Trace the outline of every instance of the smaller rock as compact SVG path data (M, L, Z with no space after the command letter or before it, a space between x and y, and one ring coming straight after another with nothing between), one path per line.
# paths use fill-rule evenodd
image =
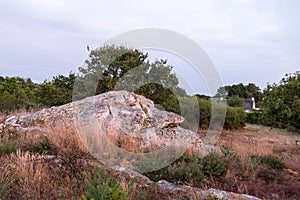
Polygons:
M184 185L177 185L164 180L161 180L157 182L152 181L147 177L135 171L129 169L125 167L115 166L110 169L112 175L120 180L132 180L133 178L137 178L137 182L139 185L139 187L148 187L150 186L158 188L158 192L166 195L171 197L172 199L177 200L182 199L182 197L187 197L193 199L210 199L210 198L226 200L260 200L259 198L249 195L243 194L239 194L211 188L210 190L205 190Z

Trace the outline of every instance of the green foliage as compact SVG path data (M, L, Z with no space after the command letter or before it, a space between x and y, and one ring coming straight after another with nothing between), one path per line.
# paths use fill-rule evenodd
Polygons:
M252 111L246 114L246 122L252 124L260 124L262 120L262 111L260 110L252 110Z
M166 88L161 85L155 84L156 83L151 83L142 86L133 92L142 95L154 101L155 103L156 104L161 105L164 110L169 111L180 114L181 113L180 106L178 100L176 96L172 91L171 89Z
M239 129L245 126L246 115L243 109L234 107L226 106L226 104L213 102L213 103L209 100L204 99L197 96L187 97L182 100L184 113L188 113L187 116L184 116L186 120L190 124L184 123L188 125L183 127L188 128L192 130L196 129L191 125L198 123L198 127L202 129L208 129L211 122L212 113L215 115L213 120L218 122L222 120L225 114L224 112L226 109L226 114L225 118L224 127L226 129ZM196 100L192 100L191 98L196 98ZM198 101L198 105L194 104ZM199 110L199 112L195 112L195 110Z
M33 83L31 79L26 79L18 77L11 77L2 78L0 84L0 111L8 113L13 110L20 109L27 109L41 107L45 107L57 105L60 105L71 102L72 98L72 94L75 77L75 73L70 73L69 76L57 75L59 76L53 77L53 81L45 81L40 84Z
M1 111L7 112L11 110L23 108L27 108L27 109L35 105L34 98L34 93L30 90L36 86L32 83L31 79L23 79L19 77L7 77L5 78L1 77L3 78L1 82L0 83L0 111L3 110Z
M85 97L114 90L124 90L131 91L144 96L154 101L155 103L160 105L165 110L180 113L180 109L177 96L185 96L186 94L184 90L178 87L179 80L173 72L172 74L172 66L168 65L166 60L157 60L153 62L146 61L148 55L138 50L130 49L123 46L116 47L114 46L104 46L90 51L89 58L85 62L86 66L78 68L80 72L76 82L76 90L74 94L74 99L81 99ZM96 87L94 83L98 83Z
M212 176L217 177L224 175L227 169L227 166L223 156L213 153L204 158L200 158L183 156L179 159L168 166L159 170L152 172L145 173L146 176L155 181L163 179L178 184L187 184L192 186L199 187L204 186L208 182L208 178Z
M211 101L200 98L198 98L198 99L200 114L199 127L203 129L208 129L210 123L211 117Z
M224 126L225 129L239 129L245 126L246 119L246 115L243 109L242 108L238 108L227 106L225 121Z
M243 85L242 83L238 83L240 84L230 85L224 86L219 88L216 95L214 96L219 97L224 97L228 98L237 97L244 99L254 97L256 102L261 101L262 99L262 93L260 92L260 88L253 83L249 83L248 85Z
M267 89L264 92L264 101L262 102L263 114L262 122L264 125L273 126L281 128L286 128L290 126L294 126L296 128L300 129L300 114L299 116L300 110L300 71L292 74L288 74L283 78L279 84L268 85Z
M205 175L212 176L220 176L224 174L226 172L227 168L225 163L223 159L219 155L215 153L211 153L203 159L203 171Z
M147 57L147 55L137 50L130 49L122 46L118 47L112 46L104 46L97 49L90 51L89 58L85 62L85 67L79 67L79 71L78 84L76 87L81 89L75 95L75 99L80 99L102 93L114 90L117 82L119 82L121 77L122 77L129 71L136 67L142 65ZM142 75L145 71L141 71Z
M105 174L105 169L103 168L97 168L96 170L93 178L87 181L86 189L85 194L84 194L82 199L107 200L126 200L126 195L127 193L125 192L118 186L117 182Z
M75 81L75 77L76 77L74 73L71 73L67 76L60 75L53 77L53 81L45 81L37 87L36 91L37 101L40 104L44 106L55 106L62 105L68 103L72 101L73 86Z
M153 172L149 172L145 174L147 176L151 179L155 181L162 180L162 179L173 182L173 183L178 184L187 184L195 186L202 186L207 183L207 178L204 174L203 169L203 160L201 159L193 158L189 158L185 156L182 157L182 158L176 161L170 165L166 167Z
M30 144L25 147L26 150L32 153L47 153L50 149L51 151L52 146L48 139L46 137L44 140L38 143L36 143Z
M0 143L0 154L8 154L15 153L17 148L15 143L5 142L1 143L3 144Z
M236 96L232 96L228 101L228 105L232 107L242 107L243 105L243 101L240 97Z
M255 155L250 155L250 159L254 162L260 163L261 164L266 165L274 169L282 169L286 167L285 163L281 160L272 156L262 156L254 154Z

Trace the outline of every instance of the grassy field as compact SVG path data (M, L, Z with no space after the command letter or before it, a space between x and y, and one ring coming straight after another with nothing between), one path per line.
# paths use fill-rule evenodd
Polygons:
M279 199L300 199L300 180L299 176L300 170L300 134L289 132L285 130L255 125L247 125L244 130L234 131L227 131L222 134L217 146L225 146L233 150L242 159L241 164L244 163L243 170L239 169L227 172L226 176L234 178L239 186L235 189L238 191L252 194L261 197ZM280 167L279 161L285 165ZM265 165L260 165L261 163L265 163Z
M7 132L2 133L0 139L0 199L120 199L161 199L165 194L159 194L156 188L140 189L135 182L121 182L112 177L107 170L101 168L102 165L89 155L73 130L61 127L51 130L48 137L27 141L17 134L13 137ZM244 129L233 131L223 131L217 145L221 147L223 153L217 154L211 154L205 158L196 158L184 156L165 168L144 174L155 181L163 179L172 182L206 189L213 188L253 195L265 199L300 199L300 134L272 128L254 125L247 125ZM1 115L0 123L5 116Z

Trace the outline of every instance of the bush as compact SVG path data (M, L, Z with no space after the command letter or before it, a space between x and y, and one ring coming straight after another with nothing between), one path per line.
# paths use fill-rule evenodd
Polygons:
M14 143L8 143L4 142L3 144L0 144L0 154L8 154L15 153L16 151L16 144Z
M186 114L185 119L183 126L184 128L188 128L194 131L198 129L194 128L208 129L210 125L211 121L212 111L214 115L213 121L217 123L217 124L223 120L224 115L224 111L226 108L226 115L224 125L224 129L239 129L245 126L246 118L246 114L242 108L226 106L226 104L220 103L210 102L212 101L196 96L191 97L187 97L181 98L181 102L183 102L183 108L180 109ZM195 100L191 99L196 97L198 101L198 105L195 105ZM194 125L198 125L198 127L194 127Z
M250 159L253 161L257 162L261 164L266 165L274 169L282 169L286 167L285 163L281 160L272 156L262 156L254 154L255 155L250 155Z
M25 151L26 150L32 153L47 153L50 149L51 151L52 146L48 139L46 137L44 140L38 143L36 143L30 144L25 147Z
M241 99L241 98L237 96L234 96L230 98L228 102L228 105L232 107L242 107L243 105L243 99Z
M227 169L226 165L224 161L219 155L215 153L212 153L203 159L203 170L205 175L212 176L219 176L223 175L226 171Z
M170 165L164 168L160 169L156 171L144 173L147 176L154 181L165 180L172 182L176 184L186 184L196 186L202 186L207 183L207 177L204 175L203 170L203 160L200 158L190 158L185 155Z
M86 190L85 194L83 196L83 200L87 199L100 200L125 200L126 198L126 192L123 191L118 185L116 181L106 175L105 174L105 169L101 169L97 168L95 172L94 177L90 180L87 181Z
M210 123L211 117L211 101L199 98L198 100L200 113L199 127L201 128L208 129Z
M300 108L300 73L299 71L292 74L287 74L278 84L268 85L264 92L264 99L261 105L263 110L263 120L260 122L264 125L270 126L274 126L280 128L286 128L290 126L294 126L295 128L300 129L300 114L299 116Z
M244 127L245 125L246 119L246 115L243 109L241 108L237 108L228 106L226 112L226 114L224 126L225 129L239 129Z
M246 114L246 122L252 124L260 124L262 119L262 111L258 110L254 110Z
M154 181L158 181L163 179L172 182L176 184L187 184L196 187L201 187L208 183L208 177L218 177L223 175L227 171L227 166L222 156L214 153L210 153L207 157L203 158L192 157L188 157L185 155L170 165L166 167L156 171L146 173L144 174Z

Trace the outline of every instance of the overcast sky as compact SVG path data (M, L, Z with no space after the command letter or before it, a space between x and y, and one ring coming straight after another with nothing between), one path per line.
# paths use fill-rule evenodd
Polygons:
M199 0L192 1L156 0L131 0L125 1L105 0L87 0L83 1L67 0L0 0L0 76L13 76L30 77L36 81L42 81L58 74L67 74L71 71L77 71L78 66L82 65L88 53L85 46L89 45L94 48L99 46L106 40L120 33L141 28L161 28L176 31L192 39L204 48L215 64L225 84L244 83L254 82L264 89L268 83L278 82L287 72L294 72L300 69L300 1L296 0ZM171 61L174 65L183 63Z

